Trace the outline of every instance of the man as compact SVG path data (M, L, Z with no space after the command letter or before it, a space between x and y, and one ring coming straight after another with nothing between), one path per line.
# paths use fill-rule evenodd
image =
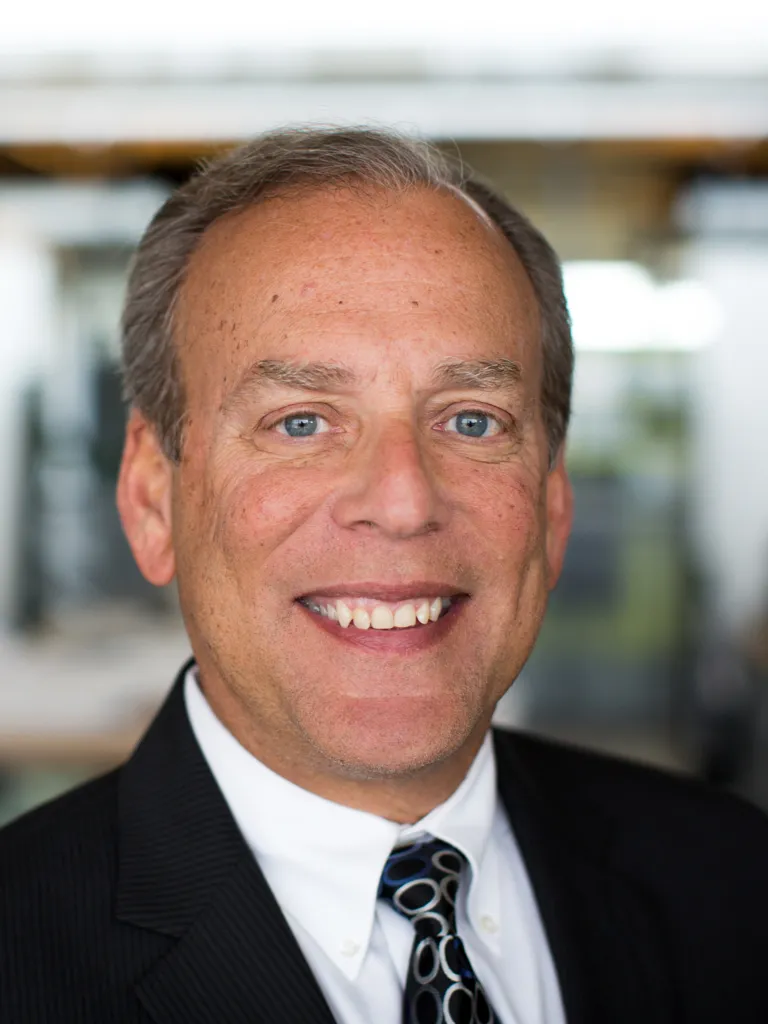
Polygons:
M175 579L195 661L183 670L152 727L125 766L15 823L0 837L0 1019L11 1024L185 1024L259 1022L583 1024L768 1020L768 987L762 967L768 940L768 827L759 812L687 782L522 736L489 733L492 709L526 662L562 564L571 518L571 493L563 461L572 368L570 336L557 259L538 231L493 193L426 148L382 131L290 130L263 137L211 166L168 199L138 247L124 317L124 379L132 405L117 495L124 528L142 573L158 586Z

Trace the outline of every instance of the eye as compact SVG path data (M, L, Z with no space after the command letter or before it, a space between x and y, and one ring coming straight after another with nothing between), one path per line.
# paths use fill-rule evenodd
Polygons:
M296 412L285 417L273 425L277 432L292 438L301 438L314 436L328 431L328 423L324 418L315 413L309 412Z
M446 423L446 428L466 437L481 438L495 435L501 432L503 428L496 417L479 410L464 410L451 417ZM455 427L450 427L450 424L455 424Z

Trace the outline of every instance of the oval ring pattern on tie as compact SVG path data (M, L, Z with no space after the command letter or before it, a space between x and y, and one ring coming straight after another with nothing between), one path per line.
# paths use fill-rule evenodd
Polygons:
M379 896L414 925L415 935L404 992L403 1024L500 1024L476 976L456 930L456 900L465 858L458 850L442 840L429 838L394 850L388 859L380 881Z

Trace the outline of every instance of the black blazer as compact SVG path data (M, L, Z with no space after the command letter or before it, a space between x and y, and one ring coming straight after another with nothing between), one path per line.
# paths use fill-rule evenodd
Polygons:
M182 673L146 736L125 766L28 814L0 832L0 1023L14 1024L333 1024L333 1017L261 873L234 822L191 732L183 701ZM768 1020L768 823L757 810L691 782L518 734L495 734L500 792L531 877L554 959L569 1024L766 1024Z

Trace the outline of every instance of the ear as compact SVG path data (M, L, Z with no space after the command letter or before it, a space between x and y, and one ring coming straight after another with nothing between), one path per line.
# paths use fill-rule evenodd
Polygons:
M568 540L571 530L573 515L573 496L572 487L564 463L564 452L562 447L555 462L548 474L546 488L546 517L547 521L546 540L548 575L548 584L550 589L554 588L560 576L564 560Z
M175 560L172 539L171 501L173 466L162 450L155 431L140 412L133 410L129 418L117 488L117 505L124 531L139 569L147 580L156 586L164 586L172 580L175 574Z

